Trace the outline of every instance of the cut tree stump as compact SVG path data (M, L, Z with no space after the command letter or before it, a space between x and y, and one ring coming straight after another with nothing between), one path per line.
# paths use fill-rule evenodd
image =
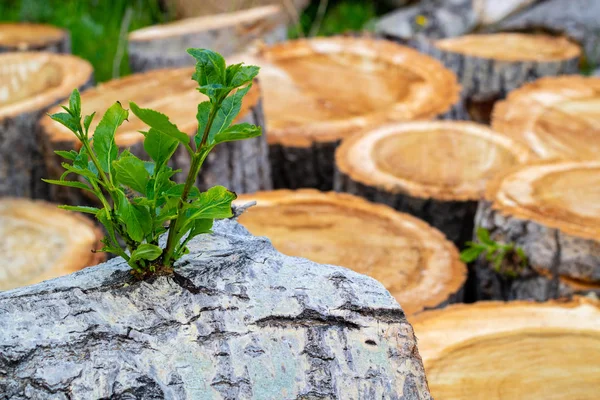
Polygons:
M119 258L74 274L37 285L0 293L0 391L9 398L136 399L389 399L431 399L413 331L400 306L379 282L344 268L320 264L279 254L266 239L252 236L236 221L216 221L212 235L201 235L190 242L190 252L176 266L174 274L143 282L134 281L125 262Z
M102 231L95 226L92 221L78 214L58 209L56 204L26 199L4 197L0 201L0 250L5 258L0 267L0 291L7 290L22 286L29 285L77 271L87 266L98 264L106 259L105 254L92 252L101 248Z
M570 302L549 302L545 303L523 302L482 302L469 305L454 305L442 310L430 311L411 317L433 397L437 399L470 400L474 398L505 400L521 399L596 400L600 391L600 302L591 299L577 298Z
M382 283L398 301L407 315L456 302L462 301L462 288L465 282L467 273L466 267L459 259L458 251L440 232L418 219L383 205L368 202L356 196L332 192L325 193L309 189L295 191L281 190L241 196L235 203L243 204L254 200L258 203L239 218L239 222L256 235L268 237L279 251L287 255L305 257L316 262L343 266L372 277Z
M528 84L510 93L505 101L497 103L492 114L492 123L493 129L525 144L541 159L596 160L600 159L600 77L586 77L578 75L567 76L543 78Z
M483 195L486 182L496 174L514 165L527 161L529 153L525 147L504 136L495 133L485 126L469 122L435 121L423 121L383 126L344 140L336 153L336 166L339 171L336 175L335 190L356 194L375 202L379 202L421 218L444 233L446 237L461 247L464 241L471 238L477 203Z
M71 53L71 43L68 31L49 25L42 24L20 23L0 23L0 53L6 52L25 51L40 51L56 53Z
M204 0L200 2L195 0L164 0L168 7L174 9L177 18L189 18L249 9L257 6L278 5L283 8L291 20L298 20L303 11L311 0Z
M576 293L600 292L600 162L563 162L530 165L508 172L490 182L486 195L486 201L481 203L476 218L476 225L488 230L492 239L502 243L513 243L522 248L529 260L529 268L523 269L513 264L514 260L506 260L502 267L521 272L517 277L508 277L501 272L495 272L489 262L482 259L475 262L479 287L478 299L499 299L503 300L524 299L544 300L572 295Z
M40 52L0 53L0 196L8 196L42 198L47 197L48 185L40 181L45 174L37 126L38 120L51 106L68 97L74 88L83 88L91 83L93 70L88 62L70 55L62 55Z
M265 6L234 12L180 20L171 23L143 28L129 33L129 60L132 71L139 72L155 69L186 66L195 64L194 59L185 51L189 48L208 48L227 56L247 50L247 47L256 42L273 43L285 40L287 36L287 29L286 18L281 7L276 6Z
M106 110L118 99L127 109L130 101L136 102L141 108L152 108L170 117L180 130L194 136L197 130L197 104L207 99L196 90L197 83L191 79L194 68L185 68L160 70L134 75L102 84L81 94L83 114L97 113L89 131L93 131ZM197 184L201 190L217 185L222 185L233 191L241 193L272 189L272 185L268 155L268 148L264 132L261 137L240 141L223 143L217 146L204 163ZM67 150L77 148L78 144L73 134L61 125L46 117L41 122L47 167L52 178L62 175L61 159L54 154L54 150ZM119 129L116 134L116 143L121 149L129 148L132 153L143 159L148 158L143 147L144 136L138 131L147 130L147 126L130 112L129 119ZM251 90L244 100L241 111L236 122L246 122L265 127L258 83L255 82ZM53 198L68 204L78 204L83 191L53 186ZM181 145L171 160L171 166L176 169L182 169L184 173L174 178L184 180L190 165L190 156ZM50 112L59 111L58 107Z
M491 34L470 35L433 41L425 39L418 41L417 46L424 52L442 61L444 65L456 73L463 89L458 107L466 113L463 117L478 122L489 123L494 102L505 97L508 92L540 77L579 73L580 47L565 38L537 34L499 33Z
M435 60L414 50L388 41L361 37L333 37L305 40L297 40L262 48L251 54L239 55L236 60L261 66L261 82L264 92L265 110L269 131L274 187L294 189L306 187L328 190L333 188L334 152L340 140L363 129L388 121L403 121L433 118L447 111L458 98L459 87L453 74Z

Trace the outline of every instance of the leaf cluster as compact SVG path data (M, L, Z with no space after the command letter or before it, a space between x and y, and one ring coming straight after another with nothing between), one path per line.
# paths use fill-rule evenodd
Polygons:
M197 105L198 132L192 137L183 132L163 114L155 110L142 108L131 101L130 111L150 128L142 133L144 137L143 146L149 161L140 159L126 149L121 151L116 143L115 136L118 128L129 118L129 112L118 101L107 110L91 136L89 129L96 113L82 117L81 99L78 90L72 91L68 106L63 106L64 112L51 115L52 119L68 128L82 144L79 151L56 151L66 161L61 164L65 171L58 180L44 179L47 183L81 189L90 192L98 198L102 208L79 206L60 206L64 209L92 214L105 227L108 234L103 240L103 251L113 253L124 258L137 274L143 275L156 272L158 268L170 269L175 261L186 253L188 242L197 235L210 232L214 219L232 217L231 203L237 195L221 186L213 187L202 193L194 185L203 163L210 152L220 143L251 138L261 135L260 127L245 123L233 125L233 121L240 111L243 98L250 89L252 81L258 73L258 67L239 64L227 66L222 56L215 52L204 49L189 49L188 53L196 59L195 73L192 78L198 82L198 90L208 96L208 100ZM177 184L173 177L182 170L173 170L168 162L181 145L186 149L191 159L191 166L184 183ZM164 233L168 234L166 246L162 248L158 240ZM77 180L67 180L71 175L77 175ZM125 251L120 242L124 242Z
M527 267L528 263L528 259L522 248L515 245L514 243L506 244L499 243L491 239L489 231L485 228L479 227L476 232L477 242L470 241L466 243L467 247L460 254L461 261L468 263L475 261L483 254L486 260L491 262L495 271L511 277L516 277L521 270Z

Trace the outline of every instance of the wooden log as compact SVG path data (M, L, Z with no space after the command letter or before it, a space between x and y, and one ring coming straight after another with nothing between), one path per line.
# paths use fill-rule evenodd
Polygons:
M119 258L81 272L37 285L0 293L0 392L9 398L136 399L360 399L384 398L431 400L413 331L397 302L379 282L344 268L320 264L279 254L265 239L252 236L235 221L216 221L212 235L201 235L190 242L190 253L176 266L174 274L140 282L132 279L129 267Z
M341 139L364 129L389 121L404 121L433 118L447 111L457 99L459 88L453 75L436 61L411 49L388 41L361 37L332 37L306 40L296 40L263 48L252 54L240 56L238 60L262 66L261 79L265 101L265 112L269 127L269 140L275 187L297 189L305 186L330 191L333 185L334 151Z
M95 226L92 221L78 214L58 209L57 205L37 200L4 197L0 201L0 249L6 261L0 265L0 291L33 284L77 271L87 266L95 265L105 260L105 253L96 253L101 247L102 231Z
M496 174L507 168L526 161L529 157L529 152L525 147L483 126L470 122L434 121L425 121L389 125L377 128L344 140L336 153L336 166L338 171L336 175L335 190L357 194L375 202L379 202L421 218L444 233L446 237L459 246L471 237L477 203L483 194L486 182Z
M407 214L400 213L386 206L368 202L356 196L332 192L325 193L310 189L296 191L280 190L240 196L236 203L241 204L256 201L257 205L251 208L239 218L239 222L256 235L268 237L279 251L287 255L305 257L316 262L343 266L375 278L385 286L401 305L404 312L409 315L431 308L441 307L451 303L462 301L462 288L466 280L467 268L459 259L458 251L438 230Z
M551 399L561 400L582 399L595 399L600 391L600 363L600 302L591 299L577 298L570 302L550 302L544 303L522 302L484 302L467 305L454 305L443 310L429 311L410 318L419 341L419 345L432 395L436 399Z
M461 94L461 107L468 111L464 117L478 122L489 123L492 109L495 102L505 97L507 93L526 83L541 77L577 73L581 51L579 47L565 38L538 34L499 33L495 34L470 35L433 41L427 40L420 40L415 44L423 51L442 61L444 65L456 73L463 90Z
M45 176L41 146L38 136L37 121L53 105L69 96L73 88L83 88L92 82L92 67L88 62L70 55L61 55L39 52L0 53L0 196L47 198L47 185L39 180Z
M492 114L492 123L493 129L525 144L541 159L596 160L600 158L600 77L586 77L578 75L542 78L526 85L510 93L505 101L497 103Z
M176 17L182 19L216 14L248 9L259 6L270 5L278 5L284 9L289 18L295 20L299 18L305 8L309 5L310 0L205 0L201 2L194 0L163 0L168 6L175 11Z
M233 12L181 20L166 24L148 27L134 31L129 34L129 60L132 71L139 72L169 67L181 67L195 64L194 59L185 52L187 48L208 48L227 56L244 51L255 42L260 41L267 43L273 43L285 40L287 36L287 25L282 9L276 6L266 6Z
M481 204L476 217L476 225L488 230L492 239L501 243L513 243L522 248L529 261L529 268L522 269L511 259L506 259L499 273L483 258L475 264L480 287L479 299L531 299L542 300L593 291L598 293L600 286L600 219L598 186L600 174L600 162L578 162L546 163L522 167L506 173L490 182L485 196L487 201ZM509 278L502 272L508 269L518 272L518 276Z
M120 101L126 108L130 101L135 101L141 108L151 108L167 115L184 132L195 136L198 126L196 118L197 104L207 99L196 90L197 83L190 79L194 68L187 68L160 70L137 74L105 83L81 93L83 114L97 113L89 129L93 131L104 113L115 101ZM203 190L218 184L240 193L271 189L272 185L265 133L262 137L246 140L221 144L209 155L202 168L202 172L197 181L197 186ZM61 160L52 151L57 150L67 150L77 148L78 144L71 131L46 117L41 120L42 135L45 145L45 160L50 176L57 177L62 173ZM122 149L129 148L132 153L141 158L148 159L143 147L143 135L138 132L148 127L134 115L130 113L129 120L120 127L116 134L116 143ZM248 122L265 128L259 86L256 82L243 102L241 110L236 122ZM56 200L72 204L82 200L80 191L69 188L53 187L53 196ZM172 167L183 170L186 174L190 165L189 154L181 145L171 162ZM174 178L185 179L184 173ZM58 107L50 112L59 111Z
M71 53L71 42L69 32L65 30L49 25L42 24L20 23L0 23L0 53L6 52L25 51L40 51L56 53Z

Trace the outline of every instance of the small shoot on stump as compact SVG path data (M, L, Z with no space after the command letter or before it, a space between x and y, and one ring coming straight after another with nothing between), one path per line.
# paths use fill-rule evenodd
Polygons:
M261 128L247 123L232 125L241 108L242 101L259 71L258 67L239 64L227 66L221 54L205 49L189 49L188 53L196 59L196 68L192 78L200 84L198 90L210 99L197 105L198 132L192 139L162 114L154 110L141 108L130 102L131 112L149 126L149 130L141 133L145 136L143 146L151 161L143 161L126 150L120 152L115 141L115 133L128 117L129 113L118 101L107 110L91 138L89 131L94 114L85 116L82 123L80 94L76 89L72 92L66 112L49 116L72 131L81 143L81 150L61 151L55 152L68 161L62 164L65 171L59 180L44 179L48 183L91 191L100 201L102 208L75 206L60 206L64 209L92 214L106 229L108 236L104 238L102 251L115 254L125 259L138 277L171 272L174 262L188 252L187 243L196 236L211 231L214 219L232 217L231 203L237 195L220 185L201 193L194 185L203 163L213 148L220 143L261 136ZM185 183L177 184L171 177L182 171L169 168L169 160L181 144L191 156L191 165ZM162 248L158 239L167 232L167 244ZM71 174L79 175L81 180L65 180ZM125 243L126 251L120 247L119 238Z

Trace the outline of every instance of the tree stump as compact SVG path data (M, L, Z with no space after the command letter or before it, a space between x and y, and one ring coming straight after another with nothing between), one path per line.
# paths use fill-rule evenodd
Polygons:
M187 48L208 48L227 56L246 50L248 46L259 40L269 44L285 40L287 36L287 28L286 19L281 8L276 6L265 6L235 12L185 19L162 25L152 26L134 31L129 34L129 58L132 71L139 72L155 69L186 66L195 64L194 59L185 52Z
M6 261L0 266L0 291L12 289L21 286L29 285L77 271L87 266L94 265L104 261L106 254L92 252L101 248L102 231L94 226L92 221L78 214L58 209L56 204L26 199L5 197L0 200L0 249Z
M45 175L37 127L37 122L49 107L66 98L74 88L83 88L92 82L92 67L88 62L73 56L42 53L17 52L0 54L0 196L9 196L43 198L47 197L47 185L40 181Z
M497 103L492 114L492 123L493 129L525 144L541 159L596 160L600 158L600 77L567 76L543 78L528 84L510 93L505 101Z
M419 39L418 48L442 61L450 69L456 73L463 89L459 106L466 111L465 118L480 122L489 123L491 111L495 102L505 97L507 93L523 84L541 77L577 73L581 51L579 47L565 38L536 34L499 33L495 34L470 35L433 41Z
M125 262L119 258L74 274L37 285L0 293L0 391L9 398L138 399L367 399L431 399L413 331L401 308L385 288L373 279L346 269L282 255L274 250L267 239L253 237L235 221L216 221L212 235L202 235L191 241L189 254L179 262L172 276L161 276L149 281L134 281Z
M600 211L598 207L600 200L600 162L563 162L559 163L526 166L509 172L491 182L485 196L487 201L481 203L476 218L476 225L488 230L492 239L502 243L514 243L522 248L529 261L529 268L523 269L513 264L513 260L507 259L503 265L521 273L516 277L510 278L494 271L491 265L483 259L476 263L480 299L530 299L543 300L592 291L600 293Z
M349 37L334 37L291 41L258 50L255 54L240 56L238 60L262 66L260 75L265 99L265 112L268 122L271 160L275 188L295 188L309 187L330 191L333 186L334 164L334 152L340 140L363 129L388 121L403 121L433 118L449 109L458 97L459 88L453 75L436 61L411 49L383 40Z
M311 0L205 0L201 2L193 0L165 0L166 5L174 9L177 18L187 18L210 15L248 9L261 5L266 5L273 4L281 6L288 15L290 19L298 19L303 11Z
M0 53L6 52L25 51L40 51L56 53L71 53L71 43L68 31L49 25L24 23L0 23Z
M196 119L197 105L207 98L196 90L197 83L190 78L195 68L184 68L160 70L134 75L102 84L81 94L83 114L97 113L89 130L93 131L107 109L118 100L126 107L132 100L143 108L152 108L167 115L182 131L192 135L196 134L198 124ZM265 132L262 137L241 141L224 143L217 146L204 163L197 185L203 190L218 184L240 193L271 189L272 185ZM62 175L61 159L54 154L54 150L68 150L78 147L77 139L66 128L47 117L40 121L46 146L45 155L50 176L55 177ZM116 134L116 143L121 148L129 148L132 153L141 158L148 159L143 147L144 136L138 131L147 130L147 126L130 112L129 120L120 127ZM265 128L259 86L256 82L245 99L236 122L248 122ZM80 201L81 191L69 188L53 187L53 197L70 205ZM171 161L171 167L187 172L190 165L190 156L181 145ZM184 180L186 174L180 174L174 178ZM60 110L56 108L52 112Z
M359 197L332 192L324 193L309 189L295 191L281 190L241 196L237 202L241 204L254 200L258 203L239 218L240 223L256 235L268 237L277 249L286 255L306 257L316 262L343 266L375 278L385 286L401 305L407 315L455 302L462 301L462 289L467 273L466 267L459 259L458 251L440 232L418 219L380 204L370 203Z
M545 303L521 302L504 303L498 302L484 302L468 305L454 305L443 310L430 311L411 317L418 340L432 395L435 399L471 399L475 397L485 399L554 399L559 400L584 399L596 399L600 389L600 363L600 304L592 299L578 298L570 302L551 302Z
M336 153L336 165L338 172L336 176L335 189L363 196L369 200L386 204L398 210L417 216L443 232L448 238L460 247L467 240L471 238L474 218L478 200L482 197L487 181L502 170L526 161L530 154L525 147L504 136L495 133L484 126L469 122L435 121L424 121L390 125L377 128L344 140Z

